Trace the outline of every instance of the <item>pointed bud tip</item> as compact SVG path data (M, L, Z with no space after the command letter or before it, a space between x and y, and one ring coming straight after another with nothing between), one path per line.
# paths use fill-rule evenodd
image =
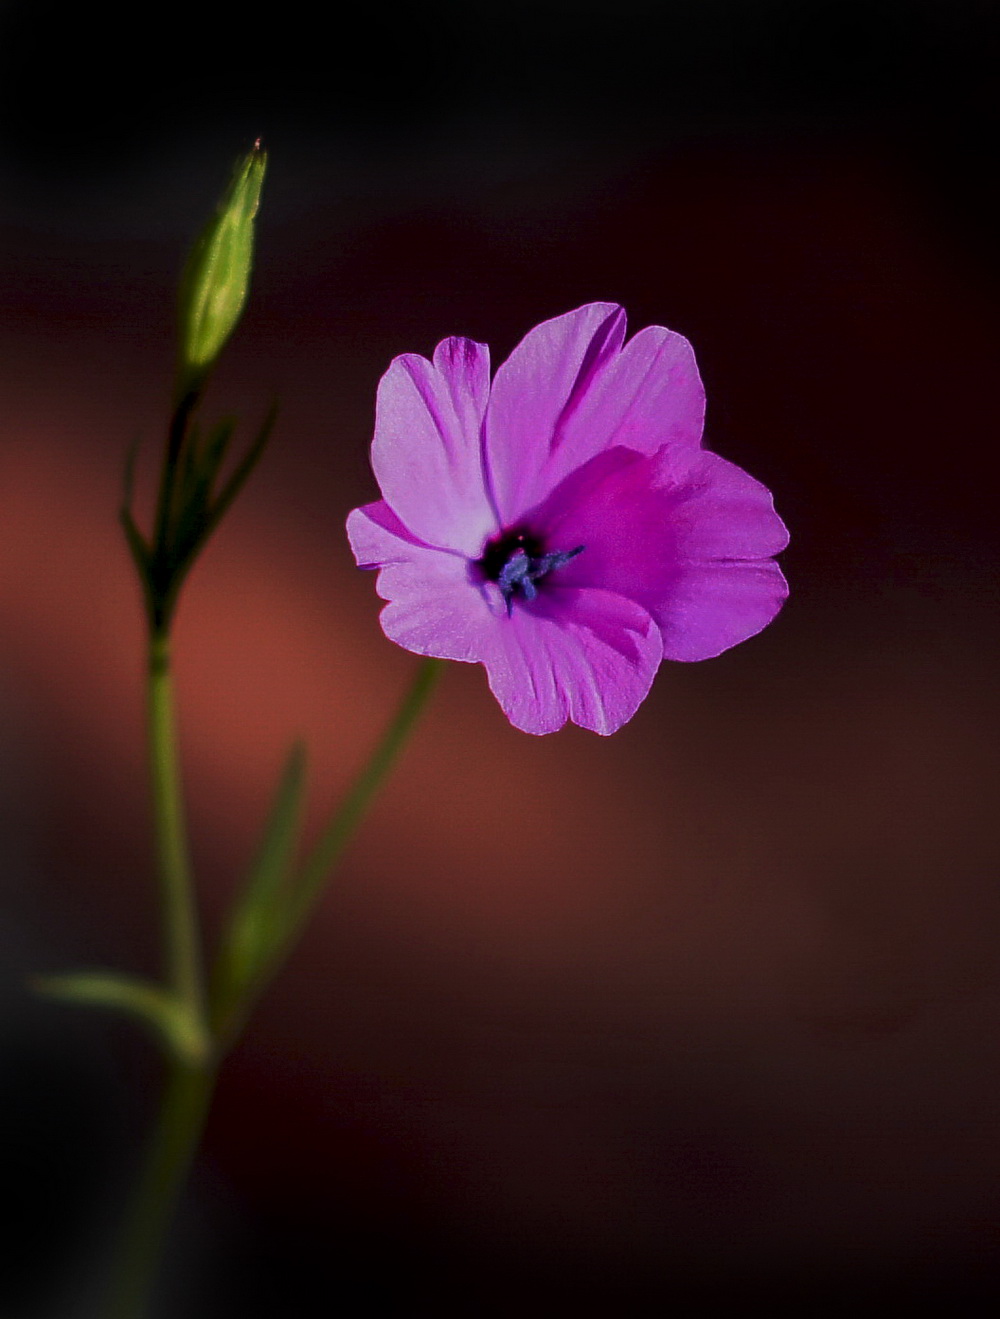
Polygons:
M211 368L234 329L245 306L253 257L254 221L258 208L267 158L258 138L250 152L237 161L229 184L214 214L193 248L188 260L180 295L180 344L182 376L202 376Z

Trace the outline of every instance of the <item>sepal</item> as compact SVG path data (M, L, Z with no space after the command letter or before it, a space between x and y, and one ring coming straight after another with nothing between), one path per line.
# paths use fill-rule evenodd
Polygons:
M217 424L203 441L196 426L187 427L176 461L165 466L154 535L147 540L137 525L131 509L132 492L131 455L127 463L120 519L127 543L141 580L152 630L162 634L168 629L183 581L206 543L261 458L277 418L277 404L272 404L252 442L226 478L221 472L236 427L235 419L227 419Z

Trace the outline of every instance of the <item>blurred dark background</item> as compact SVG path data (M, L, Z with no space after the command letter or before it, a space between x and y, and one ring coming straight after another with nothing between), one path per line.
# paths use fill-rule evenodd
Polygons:
M534 740L508 727L477 668L456 665L306 939L227 1068L165 1279L158 1319L377 1312L401 1316L717 1315L755 1304L778 1314L840 1315L888 1303L975 1314L1000 1293L1000 1039L996 656L997 68L998 7L984 0L464 5L366 6L323 14L286 4L253 19L196 4L148 9L13 3L0 6L0 1169L8 1210L0 1266L0 1314L18 1319L91 1319L106 1250L160 1085L153 1049L120 1021L33 1001L23 987L30 972L108 963L152 973L158 962L141 729L142 638L137 591L115 522L124 449L141 437L150 475L169 394L176 271L237 156L260 133L271 153L252 304L217 381L213 405L253 421L277 394L282 422L264 467L190 584L177 627L182 732L207 923L217 929L289 740L304 731L313 752L316 822L362 761L415 665L380 635L372 579L354 571L341 528L349 508L375 495L366 457L376 382L392 357L458 332L489 342L499 362L532 324L595 298L622 301L634 327L664 323L693 340L709 393L707 444L768 483L791 530L789 605L767 632L713 662L665 666L634 722L608 742L576 729Z

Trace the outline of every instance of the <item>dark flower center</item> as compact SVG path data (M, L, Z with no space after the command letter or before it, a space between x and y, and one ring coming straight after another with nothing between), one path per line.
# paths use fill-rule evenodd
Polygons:
M538 593L536 582L552 571L561 567L584 550L582 545L567 551L546 552L543 542L531 532L522 528L515 528L488 543L482 557L476 564L485 579L497 583L506 604L508 614L512 612L514 598L517 594L526 601L533 601Z

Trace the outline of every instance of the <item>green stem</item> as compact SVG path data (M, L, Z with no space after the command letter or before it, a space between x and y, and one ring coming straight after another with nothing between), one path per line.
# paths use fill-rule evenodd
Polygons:
M157 845L163 901L169 982L205 1049L201 1058L173 1058L166 1092L125 1229L107 1319L143 1319L147 1311L170 1224L199 1143L214 1091L218 1066L257 997L283 959L319 897L324 884L399 755L434 686L442 663L432 659L423 661L412 686L370 760L311 853L300 876L295 897L277 935L267 967L251 986L240 985L237 1002L216 1003L215 1019L220 1024L214 1040L206 1023L199 934L192 890L178 769L167 636L158 633L151 642L149 680L149 739Z
M187 1178L202 1133L216 1079L215 1068L207 1063L193 1066L174 1061L157 1124L150 1143L143 1172L125 1226L107 1319L141 1319L146 1313L165 1241L179 1195Z
M159 632L151 638L148 683L148 734L155 831L161 893L168 984L191 1015L192 1024L204 1027L205 1007L200 935L193 890L177 753L173 693L169 656L169 637Z
M145 1315L174 1210L198 1145L214 1087L216 1070L206 1018L201 946L188 851L177 752L168 635L154 631L150 641L148 684L148 736L155 832L162 905L168 984L194 1045L186 1058L175 1052L160 1114L124 1230L107 1319L139 1319Z

